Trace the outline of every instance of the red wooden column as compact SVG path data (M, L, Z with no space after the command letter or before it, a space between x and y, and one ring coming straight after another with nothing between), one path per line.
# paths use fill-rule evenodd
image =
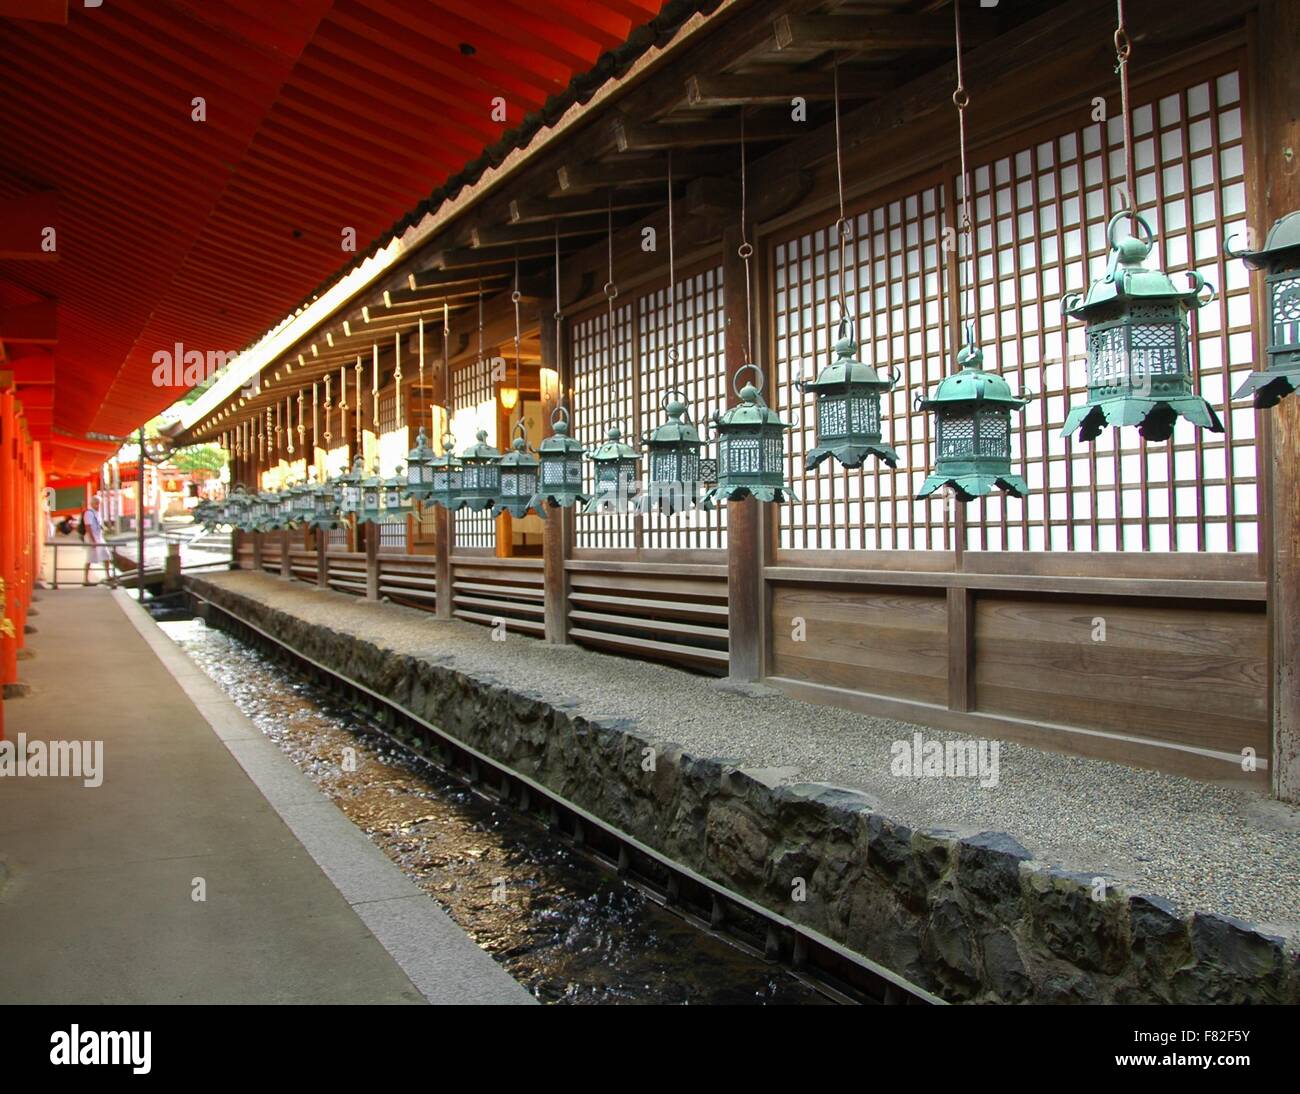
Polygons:
M1276 797L1293 802L1300 801L1300 394L1293 394L1263 414L1270 437L1272 456L1270 469L1273 528L1269 565L1269 610L1271 629L1272 786ZM1295 47L1300 38L1300 6L1292 0L1262 0L1258 13L1256 61L1258 136L1257 172L1261 185L1262 221L1254 227L1260 239L1277 218L1300 207L1300 70L1295 63ZM1262 274L1254 274L1257 295L1262 298Z
M741 501L727 501L729 677L734 680L748 682L760 679L764 671L762 649L763 602L762 575L766 517L761 504L751 497ZM756 283L752 305L747 301L745 263L737 252L742 242L739 226L725 230L723 237L723 292L724 296L726 388L728 407L738 402L732 381L735 371L746 363L746 322L752 306L754 339L760 324L759 291ZM750 276L757 279L758 253L750 261ZM752 356L757 356L756 341L752 346Z
M0 621L0 684L14 683L17 676L17 637L23 626L16 580L15 499L17 448L17 430L15 400L12 391L0 391L0 577L4 582L4 609Z

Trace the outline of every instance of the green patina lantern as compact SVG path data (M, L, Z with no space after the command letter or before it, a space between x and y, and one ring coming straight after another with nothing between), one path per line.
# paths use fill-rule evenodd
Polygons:
M791 427L766 405L761 393L764 377L762 370L752 362L738 369L733 378L733 390L741 401L723 414L714 414L712 419L718 430L718 481L699 502L702 508L710 508L718 500L741 500L750 496L765 502L797 500L784 480L784 433ZM736 388L742 375L748 371L754 372L757 383Z
M516 518L523 517L533 505L533 501L537 497L540 465L538 457L528 448L524 423L518 422L515 428L516 436L509 451L499 460L499 494L492 510L494 516L507 512Z
M461 467L461 488L457 491L455 508L468 508L474 512L492 508L500 491L501 475L500 463L502 456L499 450L487 443L487 431L480 430L476 435L476 443L465 450L460 459Z
M253 512L255 498L249 494L244 485L240 483L235 485L226 501L226 514L228 522L242 532L249 532L254 530L254 521Z
M362 505L361 483L363 478L363 461L361 455L356 455L350 471L340 475L336 481L337 491L337 509L342 518L360 513Z
M213 532L219 526L220 520L218 508L211 500L203 498L195 505L192 515L194 522L199 525L207 532Z
M539 513L544 513L544 502L561 509L587 500L582 491L582 472L583 446L577 439L569 436L570 416L566 407L556 406L551 418L552 434L543 440L538 452L540 488L530 505Z
M433 463L435 454L428 444L424 427L418 429L416 446L408 453L407 463L406 490L406 497L422 502L427 500L433 495Z
M882 443L881 422L881 396L895 385L898 379L897 369L892 379L881 378L874 367L856 359L857 344L850 331L849 319L841 319L839 340L835 347L835 358L811 381L797 381L801 391L811 391L814 398L817 444L806 456L805 468L810 471L831 456L846 468L859 468L868 456L874 456L892 467L897 466L898 454L893 448Z
M311 512L307 522L310 527L317 530L327 530L340 526L337 482L322 480L311 487L309 494L311 505Z
M1062 300L1062 312L1086 322L1088 382L1088 403L1071 409L1060 435L1067 436L1078 429L1081 442L1094 440L1106 426L1137 425L1145 440L1167 441L1180 415L1199 427L1222 433L1223 428L1215 409L1193 391L1187 312L1213 300L1214 291L1196 271L1188 271L1190 289L1178 290L1166 273L1143 266L1156 240L1146 220L1126 211L1111 218L1107 229L1113 255L1106 275L1091 285L1086 298L1071 293ZM1115 240L1115 228L1129 218L1137 224L1142 235ZM1208 298L1199 294L1209 287Z
M934 412L937 456L933 472L926 478L916 499L923 499L943 487L950 487L962 503L1000 490L1021 498L1029 492L1025 480L1011 471L1011 412L1021 410L1028 400L1013 395L1008 382L999 375L983 371L983 355L968 330L968 344L958 354L959 371L941 380L930 399L917 399L917 408Z
M615 425L608 430L606 440L592 451L588 457L594 465L594 493L583 510L588 513L609 511L626 512L630 507L636 494L640 458L636 450L622 440L621 430Z
M279 497L277 492L269 491L262 491L257 496L257 507L256 511L257 523L257 530L263 532L279 529Z
M442 454L433 456L430 461L431 478L432 484L429 497L432 502L451 510L459 509L463 483L463 467L454 450L454 437L447 432L441 439L443 450Z
M277 520L277 527L284 529L290 529L293 525L295 499L291 487L284 487L276 492Z
M390 523L404 521L413 508L405 500L404 496L409 484L400 464L396 466L394 475L383 481L381 493L381 520Z
M358 524L382 522L383 517L383 504L384 482L380 475L377 458L373 465L371 474L362 479L360 485L361 501L357 516Z
M1294 211L1276 221L1268 233L1263 250L1234 253L1225 240L1225 250L1232 257L1241 259L1250 270L1267 270L1266 285L1269 313L1268 365L1264 370L1252 372L1232 397L1241 398L1253 393L1253 405L1260 409L1269 408L1300 387L1300 211Z
M310 481L305 481L292 489L293 501L293 517L294 525L298 527L305 527L311 522L314 512L314 483Z
M648 456L649 479L635 505L640 511L655 510L670 513L680 512L697 505L701 480L700 451L703 443L696 425L691 421L687 411L685 395L678 390L665 393L660 405L668 419L642 439Z

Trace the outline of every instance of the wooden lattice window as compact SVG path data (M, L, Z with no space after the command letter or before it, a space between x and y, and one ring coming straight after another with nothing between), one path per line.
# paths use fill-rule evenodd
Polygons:
M686 397L690 415L706 438L705 422L710 414L725 407L724 324L720 266L678 280L673 311L677 337L673 344L668 337L670 311L666 287L642 295L615 312L615 338L612 354L607 336L608 310L602 309L572 323L570 332L574 377L573 401L577 435L590 447L602 441L611 425L618 425L628 442L642 450L642 437L663 422L662 400L669 390L680 390ZM725 506L710 512L690 511L669 516L650 513L638 517L618 513L582 515L578 518L576 546L584 548L717 549L725 548ZM669 346L676 347L677 362L669 361ZM592 486L589 468L586 486Z
M457 369L452 374L452 414L451 431L455 435L458 452L472 445L477 430L486 430L489 444L496 444L496 423L495 400L490 358L484 358ZM496 543L495 522L489 512L473 512L461 510L454 514L454 542L457 547L494 548Z
M1082 326L1061 324L1060 297L1102 273L1109 258L1104 230L1124 175L1120 121L1053 127L1040 138L972 167L979 286L979 334L988 366L1006 374L1015 390L1034 396L1022 415L1013 416L1012 456L1032 491L1025 501L992 497L968 505L963 514L967 550L1102 551L1255 551L1259 540L1254 410L1224 404L1255 358L1248 283L1239 263L1224 261L1224 232L1243 231L1247 211L1238 74L1223 69L1140 102L1134 116L1139 207L1161 238L1151 260L1176 274L1194 266L1223 292L1192 321L1199 390L1222 413L1226 434L1202 433L1181 422L1171 443L1146 444L1135 429L1108 430L1091 446L1058 436L1068 407L1086 397ZM813 375L828 353L838 315L838 249L830 225L777 242L774 251L776 392L781 409L802 419L791 440L790 475L801 501L780 510L782 548L939 549L954 546L954 516L941 501L911 502L932 461L931 424L911 403L951 368L949 268L959 257L942 247L948 223L942 174L895 201L871 203L856 216L846 290L857 313L864 360L901 370L900 384L883 405L884 436L901 454L896 472L878 464L849 473L828 461L811 474L803 472L803 455L813 443L812 407L792 386L797 375Z
M799 501L779 507L780 547L790 549L832 549L911 550L951 548L953 528L942 499L913 502L931 458L931 422L914 408L914 398L943 377L949 351L944 189L938 177L893 200L872 203L852 216L853 237L845 248L845 295L856 322L860 357L887 373L896 363L902 374L893 392L882 397L881 416L884 439L900 453L897 469L873 460L851 472L829 459L812 472L804 471L806 453L816 445L812 402L794 386L799 377L812 379L829 358L839 323L839 246L831 224L777 243L773 251L775 400L784 417L795 423L787 450L787 474Z
M633 305L624 305L614 309L613 336L611 340L609 309L604 307L570 324L570 348L573 376L571 396L575 435L591 449L603 442L610 428L618 425L628 443L636 444L637 418L634 402ZM576 520L575 545L580 548L630 548L634 546L634 516L630 513L611 512L586 514L579 510ZM594 492L594 473L588 460L583 480L588 495Z

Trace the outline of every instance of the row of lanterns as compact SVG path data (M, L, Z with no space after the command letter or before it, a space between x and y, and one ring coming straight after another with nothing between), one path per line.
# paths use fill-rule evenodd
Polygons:
M777 502L794 497L784 481L784 432L790 428L761 398L762 373L756 365L745 366L757 379L738 388L739 403L711 420L718 430L717 464L700 457L704 442L678 391L663 398L664 422L643 438L650 478L638 492L641 456L616 427L589 454L571 434L568 411L560 406L552 417L552 434L533 452L519 423L511 448L502 454L480 430L475 443L456 456L450 435L442 437L443 453L435 454L422 427L404 474L365 476L359 455L350 472L326 482L307 482L276 492L247 492L239 485L224 502L201 502L195 514L200 523L258 531L297 527L334 528L350 514L363 524L405 518L409 500L520 517L530 510L581 505L589 512L616 510L675 512L748 497ZM1143 266L1155 240L1144 220L1124 212L1111 221L1112 261L1085 297L1075 294L1062 301L1065 312L1087 323L1088 395L1086 403L1071 410L1061 433L1092 441L1107 426L1137 425L1147 440L1166 440L1179 416L1214 432L1223 430L1215 409L1193 392L1187 314L1205 303L1203 280L1191 273L1189 289L1178 289L1167 274ZM918 497L949 487L961 501L998 491L1024 497L1029 488L1011 468L1011 416L1027 404L1000 375L984 370L982 353L970 332L954 371L917 405L935 416L936 462ZM894 467L898 454L882 440L880 400L898 382L857 359L857 344L844 323L831 361L814 380L799 385L815 399L816 445L806 456L809 471L830 457L851 469L873 456ZM1234 397L1254 396L1254 405L1266 409L1300 387L1300 214L1299 210L1277 221L1260 250L1229 254L1266 273L1270 336L1267 368L1252 373ZM1142 234L1115 240L1117 223L1132 216ZM583 458L595 464L593 493L583 491Z

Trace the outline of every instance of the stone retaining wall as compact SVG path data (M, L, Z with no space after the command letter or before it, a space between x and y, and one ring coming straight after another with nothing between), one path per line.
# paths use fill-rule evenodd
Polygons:
M1128 894L1114 888L1095 900L1093 878L1038 864L1011 836L991 831L967 837L943 830L914 831L878 813L864 794L823 784L781 782L780 773L749 770L642 739L624 725L594 723L542 698L458 671L452 659L420 660L305 621L201 578L186 580L200 595L301 653L401 704L409 711L696 872L798 923L806 925L953 1002L1294 1003L1300 1000L1300 956L1281 940L1229 916L1179 913L1157 896ZM647 749L654 749L654 771L643 769ZM804 882L805 900L793 899L799 878Z

